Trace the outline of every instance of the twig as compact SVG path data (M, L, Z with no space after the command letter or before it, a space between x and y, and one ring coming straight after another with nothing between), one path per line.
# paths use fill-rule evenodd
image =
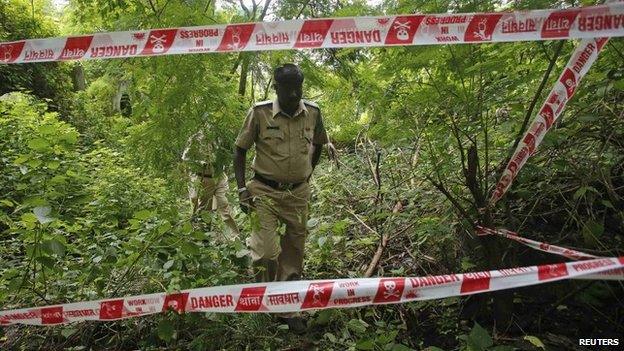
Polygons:
M310 1L311 0L307 0L304 4L295 18L296 19L298 19L303 13L303 12L308 5L309 5Z
M381 152L377 151L376 165L375 168L375 174L377 181L377 192L375 200L375 205L379 204L381 193L381 187L380 166L380 162Z
M389 240L389 236L385 233L381 236L381 240L373 257L367 268L366 272L364 273L364 277L371 277L378 265L382 255L387 245ZM400 199L395 205L392 211L393 215L397 213L402 209L402 205Z
M505 162L510 159L517 147L520 142L522 137L533 114L533 111L538 101L551 73L560 54L565 41L561 40L558 44L556 48L553 56L538 88L525 114L524 120L522 125L518 132L513 145L508 152L508 156L504 159L504 163Z

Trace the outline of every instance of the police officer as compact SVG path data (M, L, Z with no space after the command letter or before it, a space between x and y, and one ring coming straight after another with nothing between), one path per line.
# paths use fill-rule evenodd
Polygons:
M196 215L199 211L204 210L212 211L216 208L227 227L231 232L226 238L231 239L239 234L239 230L232 215L226 195L229 189L227 176L223 170L220 172L215 172L214 161L214 146L212 142L208 141L202 129L189 138L185 149L182 156L182 160L186 162L189 173L190 182L189 187L189 196L192 206L193 215Z
M322 148L328 141L319 107L311 102L302 100L303 72L296 65L286 64L274 70L274 88L278 99L258 103L250 109L235 143L234 166L241 208L246 214L252 209L257 213L257 225L253 228L249 244L257 281L283 281L300 279L303 267L304 244L307 233L307 224L310 193L309 179L320 158ZM255 156L252 167L254 172L253 179L245 183L245 167L246 153L255 143ZM285 318L289 326L296 332L301 332L305 326L299 317ZM285 231L282 235L278 233L279 225L285 225Z

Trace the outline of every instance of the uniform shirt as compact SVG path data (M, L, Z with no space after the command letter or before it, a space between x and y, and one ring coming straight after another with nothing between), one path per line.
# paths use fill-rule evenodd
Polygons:
M187 142L186 147L182 155L182 160L187 162L190 173L198 175L209 176L214 176L214 171L213 146L211 142L209 142L201 130L190 137Z
M243 126L236 140L236 146L248 150L252 145L256 144L256 153L252 167L254 171L264 177L278 182L289 183L296 183L305 181L312 172L312 144L322 145L328 142L320 111L317 105L301 99L297 110L292 117L282 111L277 100L261 102L250 109Z

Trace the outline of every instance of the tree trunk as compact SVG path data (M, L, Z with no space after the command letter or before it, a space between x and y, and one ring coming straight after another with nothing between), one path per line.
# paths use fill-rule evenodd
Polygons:
M78 63L77 63L73 66L71 76L72 77L73 89L75 91L81 91L86 89L86 83L85 79L84 72L82 65Z
M245 96L247 82L247 78L249 67L249 57L246 53L244 54L240 53L242 54L241 70L238 93L241 96Z
M488 207L485 193L477 176L479 168L479 160L476 145L472 145L467 151L467 168L465 174L466 184L471 193L476 205L480 222L487 227L493 227L493 221ZM499 330L508 328L511 324L513 311L513 293L509 291L499 291L492 293L494 308L494 319ZM484 248L487 266L485 269L489 270L499 268L504 268L503 258L505 253L502 246L495 236L480 236L479 239L481 244ZM487 300L479 300L482 305Z

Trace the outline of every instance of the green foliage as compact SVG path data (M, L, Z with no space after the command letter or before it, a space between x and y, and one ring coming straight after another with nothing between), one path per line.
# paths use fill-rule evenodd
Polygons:
M80 91L75 94L75 107L73 112L70 117L70 122L80 130L84 137L84 142L90 144L99 140L105 141L109 145L117 145L126 135L125 131L130 125L130 121L120 115L113 110L113 100L117 92L118 84L117 79L107 76L103 76L91 82L85 91Z
M53 110L66 113L70 110L72 85L70 80L71 64L52 62L46 63L11 65L0 65L0 96L6 93L14 91L27 91L43 99L50 99L50 105ZM53 15L55 11L50 1L46 0L29 1L25 0L9 0L0 2L0 42L21 40L27 38L53 37L59 34Z
M9 308L249 282L248 249L243 241L258 219L234 212L244 235L231 242L221 242L220 222L212 212L191 219L186 194L187 178L180 158L188 137L200 130L216 145L216 167L230 174L233 143L248 108L256 101L273 98L271 72L278 63L297 62L305 72L305 97L319 103L332 140L339 147L339 163L321 162L312 178L313 195L306 247L305 279L327 279L363 276L384 237L388 239L378 264L372 268L373 276L420 276L535 264L547 258L508 243L492 247L470 235L473 221L487 219L533 238L615 255L621 251L624 216L624 148L622 40L612 39L572 100L565 114L524 168L499 207L484 210L483 203L495 183L558 42L271 52L169 56L84 62L87 90L71 93L70 64L0 65L0 93L25 89L34 95L10 94L0 100L0 252L0 304ZM552 311L551 304L571 291L568 282L516 292L515 302L518 319L538 322L510 329L506 339L500 338L501 323L494 320L498 299L455 298L367 308L327 310L307 313L309 332L300 338L267 315L165 314L102 325L88 324L45 329L25 328L1 343L7 348L98 347L112 349L250 349L393 350L498 350L565 347L558 335L601 335L604 323L571 323L580 316L609 317L613 331L621 331L621 313L615 308L621 288L604 282L587 287ZM258 17L263 4L250 14L235 1L218 9L212 1L70 1L58 29L47 1L0 1L0 40L115 30L239 22ZM270 2L268 18L312 18L375 14L490 11L555 7L559 2L385 1L376 6L357 1ZM113 102L124 86L132 104L132 115L123 117L114 111ZM545 86L551 86L575 43L565 43Z

